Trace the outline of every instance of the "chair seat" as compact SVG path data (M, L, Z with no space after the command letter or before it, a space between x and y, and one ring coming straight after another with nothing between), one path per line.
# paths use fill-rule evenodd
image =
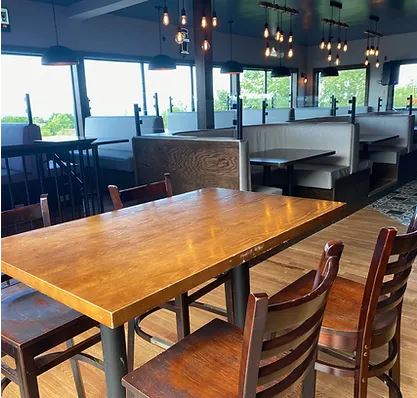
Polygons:
M341 277L337 277L331 289L326 307L321 330L319 345L336 349L355 350L358 336L358 328L360 312L364 290L364 286L360 283ZM275 303L295 298L305 294L311 291L316 273L316 271L311 271L270 298L270 303ZM374 322L373 341L372 346L376 347L389 342L395 330L397 315L395 310L376 317Z
M239 367L240 363L243 339L242 330L231 324L215 319L192 334L188 336L138 369L130 373L123 378L123 385L129 390L137 393L141 393L150 398L172 398L176 397L193 398L232 398L238 396Z
M43 346L39 348L42 353L47 350L46 344L51 348L65 341L67 335L66 330L73 331L74 336L87 330L97 325L97 322L65 306L33 289L21 283L9 287L3 288L1 292L1 307L2 311L1 318L2 326L1 331L2 341L7 343L15 347L26 347L32 344L35 346Z

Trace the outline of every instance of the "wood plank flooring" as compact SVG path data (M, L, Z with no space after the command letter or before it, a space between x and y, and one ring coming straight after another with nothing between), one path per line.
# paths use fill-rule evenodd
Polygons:
M363 209L356 213L274 256L269 260L251 269L251 291L272 294L307 271L316 268L324 243L331 239L341 239L345 244L340 270L340 275L362 282L366 275L377 234L382 226L394 226L404 231L405 227L372 209ZM404 398L417 398L417 269L415 268L410 277L403 310L402 351L402 390ZM39 377L41 397L58 398L76 396L69 364L63 364ZM319 374L316 397L324 398L346 398L352 396L352 380ZM173 340L175 336L174 315L161 311L150 317L144 324L149 331ZM81 363L87 397L105 397L104 377L101 372ZM136 338L135 367L139 366L157 354L160 349ZM368 397L382 398L388 396L386 387L379 380L370 380ZM208 322L213 316L199 310L192 309L191 316L193 331ZM224 305L223 289L219 288L208 296L205 301L215 305ZM6 388L3 397L19 397L18 389L14 384ZM101 358L101 346L97 345L90 351Z

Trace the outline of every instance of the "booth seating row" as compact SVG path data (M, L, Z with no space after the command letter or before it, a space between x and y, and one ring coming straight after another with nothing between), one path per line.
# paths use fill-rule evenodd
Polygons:
M3 147L15 145L27 145L32 144L36 140L41 139L41 132L39 126L32 124L30 125L22 123L1 123L1 146ZM25 165L22 157L16 157L8 159L10 174L14 182L20 182L24 180L25 176L25 169L26 169L28 181L37 178L37 173L36 160L34 156L25 156ZM2 167L2 184L4 184L7 177L7 172L5 159L2 159L1 169Z
M196 112L174 112L167 114L167 128L170 133L189 131L194 131L198 129ZM309 118L330 116L330 108L320 107L300 107L294 109L296 120L309 119ZM222 111L214 113L215 128L218 129L233 127L233 122L236 118L236 111ZM279 123L288 121L290 108L267 108L266 123L269 124ZM257 109L244 109L242 114L243 116L243 125L257 125L262 123L262 111ZM340 107L338 111L338 115L348 115L349 107ZM357 112L365 113L370 111L372 108L363 106L357 108Z

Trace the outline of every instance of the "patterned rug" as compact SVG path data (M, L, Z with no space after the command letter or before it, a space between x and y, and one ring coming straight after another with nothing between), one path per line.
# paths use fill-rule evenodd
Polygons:
M376 209L380 212L389 216L397 220L403 224L408 225L414 210L414 208L417 204L417 180L414 180L399 188L376 201L372 203L369 207Z

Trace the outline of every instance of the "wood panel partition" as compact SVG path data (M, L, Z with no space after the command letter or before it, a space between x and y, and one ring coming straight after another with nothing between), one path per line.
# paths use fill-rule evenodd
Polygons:
M245 180L242 156L246 153L246 143L235 140L210 140L181 138L153 137L136 137L132 139L134 158L134 164L137 183L143 184L163 179L164 173L170 172L175 195L205 187L218 187L236 189L246 189L241 180Z

